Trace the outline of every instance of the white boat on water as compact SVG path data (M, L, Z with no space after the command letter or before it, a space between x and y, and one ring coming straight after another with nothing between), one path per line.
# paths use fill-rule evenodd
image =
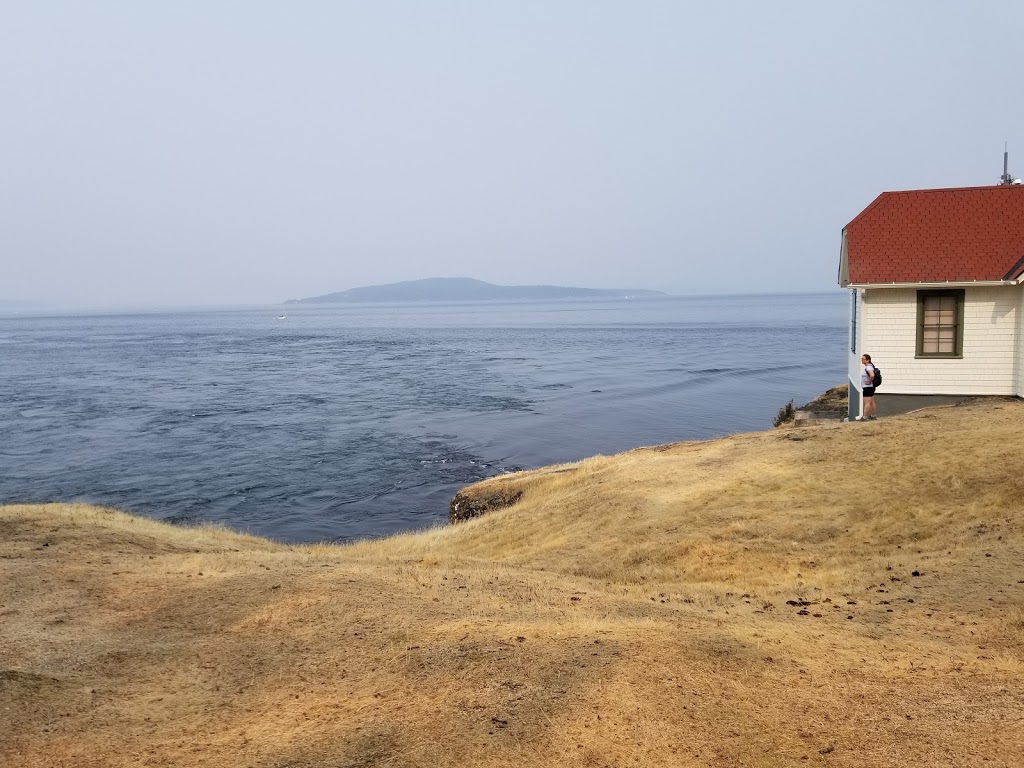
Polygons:
M281 314L276 317L277 320L285 320L287 319L287 315L285 314Z

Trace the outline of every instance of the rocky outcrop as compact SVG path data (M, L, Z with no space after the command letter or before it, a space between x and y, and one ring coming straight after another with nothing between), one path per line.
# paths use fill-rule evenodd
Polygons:
M448 519L450 525L475 518L489 512L509 507L519 501L522 496L522 491L510 488L504 488L496 490L471 492L469 488L465 488L456 493L449 506Z
M794 426L801 426L816 422L841 420L848 415L848 385L842 385L828 390L813 400L795 410L793 422Z
M798 408L797 410L812 413L826 413L830 412L844 414L848 411L848 385L841 385L830 389L813 400Z

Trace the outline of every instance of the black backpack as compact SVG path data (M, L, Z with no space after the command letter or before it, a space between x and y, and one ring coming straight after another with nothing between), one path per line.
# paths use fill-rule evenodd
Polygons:
M872 363L873 370L874 370L872 387L877 387L881 385L882 381L882 375L880 369Z

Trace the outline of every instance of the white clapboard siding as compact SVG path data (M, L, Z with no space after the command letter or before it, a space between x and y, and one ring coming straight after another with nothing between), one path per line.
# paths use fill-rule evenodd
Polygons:
M863 299L861 351L869 353L883 371L884 381L879 393L1010 395L1018 394L1018 370L1021 363L1016 352L1021 324L1019 308L1021 289L1015 286L967 288L965 294L963 342L963 359L916 359L917 307L917 290L900 288L866 290Z

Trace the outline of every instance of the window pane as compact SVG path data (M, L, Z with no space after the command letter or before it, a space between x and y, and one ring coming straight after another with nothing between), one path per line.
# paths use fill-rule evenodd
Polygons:
M923 291L920 295L920 325L918 330L921 354L954 355L959 353L958 345L959 335L959 311L963 298L962 292L953 292L945 294L922 295Z

